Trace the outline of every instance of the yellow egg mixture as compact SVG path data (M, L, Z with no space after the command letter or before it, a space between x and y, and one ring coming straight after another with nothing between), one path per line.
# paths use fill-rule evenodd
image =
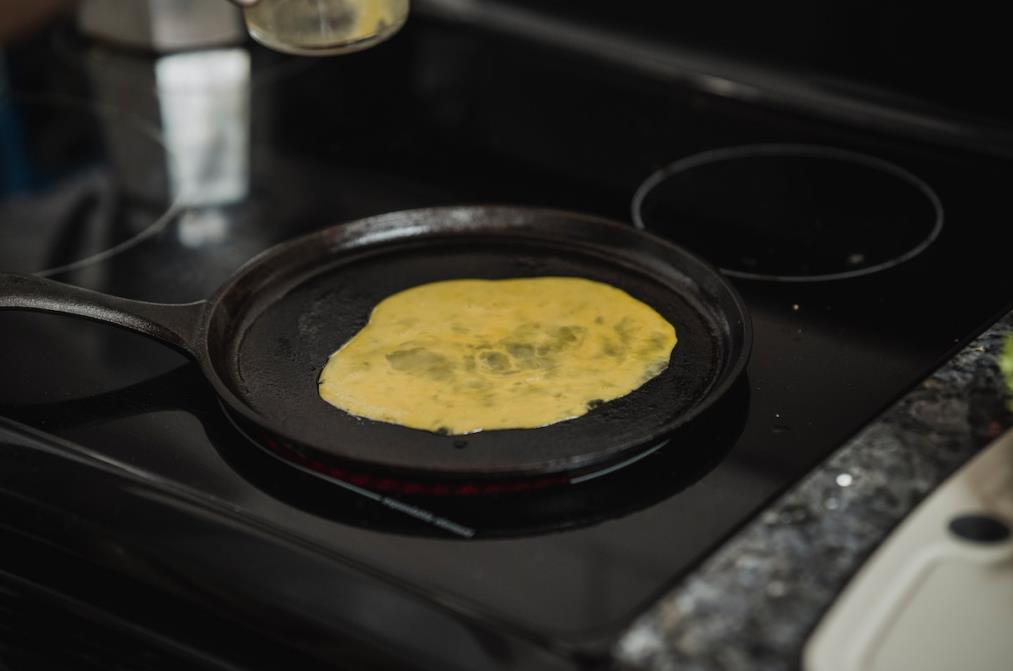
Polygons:
M466 434L484 430L541 427L584 415L591 407L626 395L664 371L677 340L675 328L648 305L607 284L574 277L541 277L498 280L449 280L417 286L387 297L374 308L367 325L330 357L319 379L319 393L325 401L355 416L441 433Z

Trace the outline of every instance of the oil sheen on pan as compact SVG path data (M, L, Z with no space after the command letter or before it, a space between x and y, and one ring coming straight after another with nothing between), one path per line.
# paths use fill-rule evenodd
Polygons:
M576 277L542 277L495 280L459 279L420 285L389 296L374 307L367 325L331 355L319 379L319 393L325 401L354 416L440 433L465 434L488 430L538 428L578 417L597 405L629 394L665 370L677 341L676 329L651 307L610 285Z

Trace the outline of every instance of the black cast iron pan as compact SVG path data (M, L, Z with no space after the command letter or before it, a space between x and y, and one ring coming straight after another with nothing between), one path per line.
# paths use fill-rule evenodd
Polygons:
M745 367L751 343L750 322L740 297L716 271L677 246L630 227L588 216L558 211L501 207L457 207L397 212L332 227L272 248L247 263L208 300L178 305L132 301L29 276L0 274L0 309L22 309L75 315L123 327L166 342L196 360L238 428L277 455L333 477L383 489L407 481L431 488L433 482L452 482L463 493L476 493L470 482L560 482L625 461L657 443L714 403L731 385ZM526 276L577 276L608 283L651 305L676 327L679 339L667 370L628 396L601 405L580 418L537 429L488 431L468 436L446 436L352 417L319 399L316 380L329 355L365 325L372 307L391 294L419 284L451 278L505 278Z

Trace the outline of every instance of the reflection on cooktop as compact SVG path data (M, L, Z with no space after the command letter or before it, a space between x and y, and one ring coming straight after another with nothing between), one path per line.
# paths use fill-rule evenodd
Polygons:
M56 26L49 36L49 48L66 68L80 72L116 69L115 77L123 91L134 96L141 92L156 93L157 89L153 70L159 56L128 48L124 48L85 37L71 24ZM251 89L266 88L308 71L320 63L315 59L293 57L261 46L254 42L247 42L239 48L249 53L252 65L250 83ZM203 51L216 51L220 49L201 49L190 53L199 53ZM226 46L219 48L224 50L238 48ZM135 65L124 65L129 62Z
M160 138L151 128L120 112L84 103L52 98L0 96L0 132L6 145L0 179L0 270L56 275L110 258L162 230L174 218L176 207L167 189L165 169L169 156ZM161 157L161 161L142 160Z

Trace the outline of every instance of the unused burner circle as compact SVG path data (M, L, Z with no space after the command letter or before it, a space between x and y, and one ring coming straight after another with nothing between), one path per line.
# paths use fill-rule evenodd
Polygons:
M10 141L0 172L0 270L54 276L96 264L133 247L163 230L179 210L178 194L173 193L167 176L174 158L156 131L131 115L78 100L39 96L2 94L0 98L0 133Z
M704 152L677 161L650 176L635 193L632 210L635 225L690 248L732 277L792 282L843 279L874 273L913 259L935 240L943 225L943 208L935 192L921 179L893 163L863 154L822 146L779 144L734 147Z

